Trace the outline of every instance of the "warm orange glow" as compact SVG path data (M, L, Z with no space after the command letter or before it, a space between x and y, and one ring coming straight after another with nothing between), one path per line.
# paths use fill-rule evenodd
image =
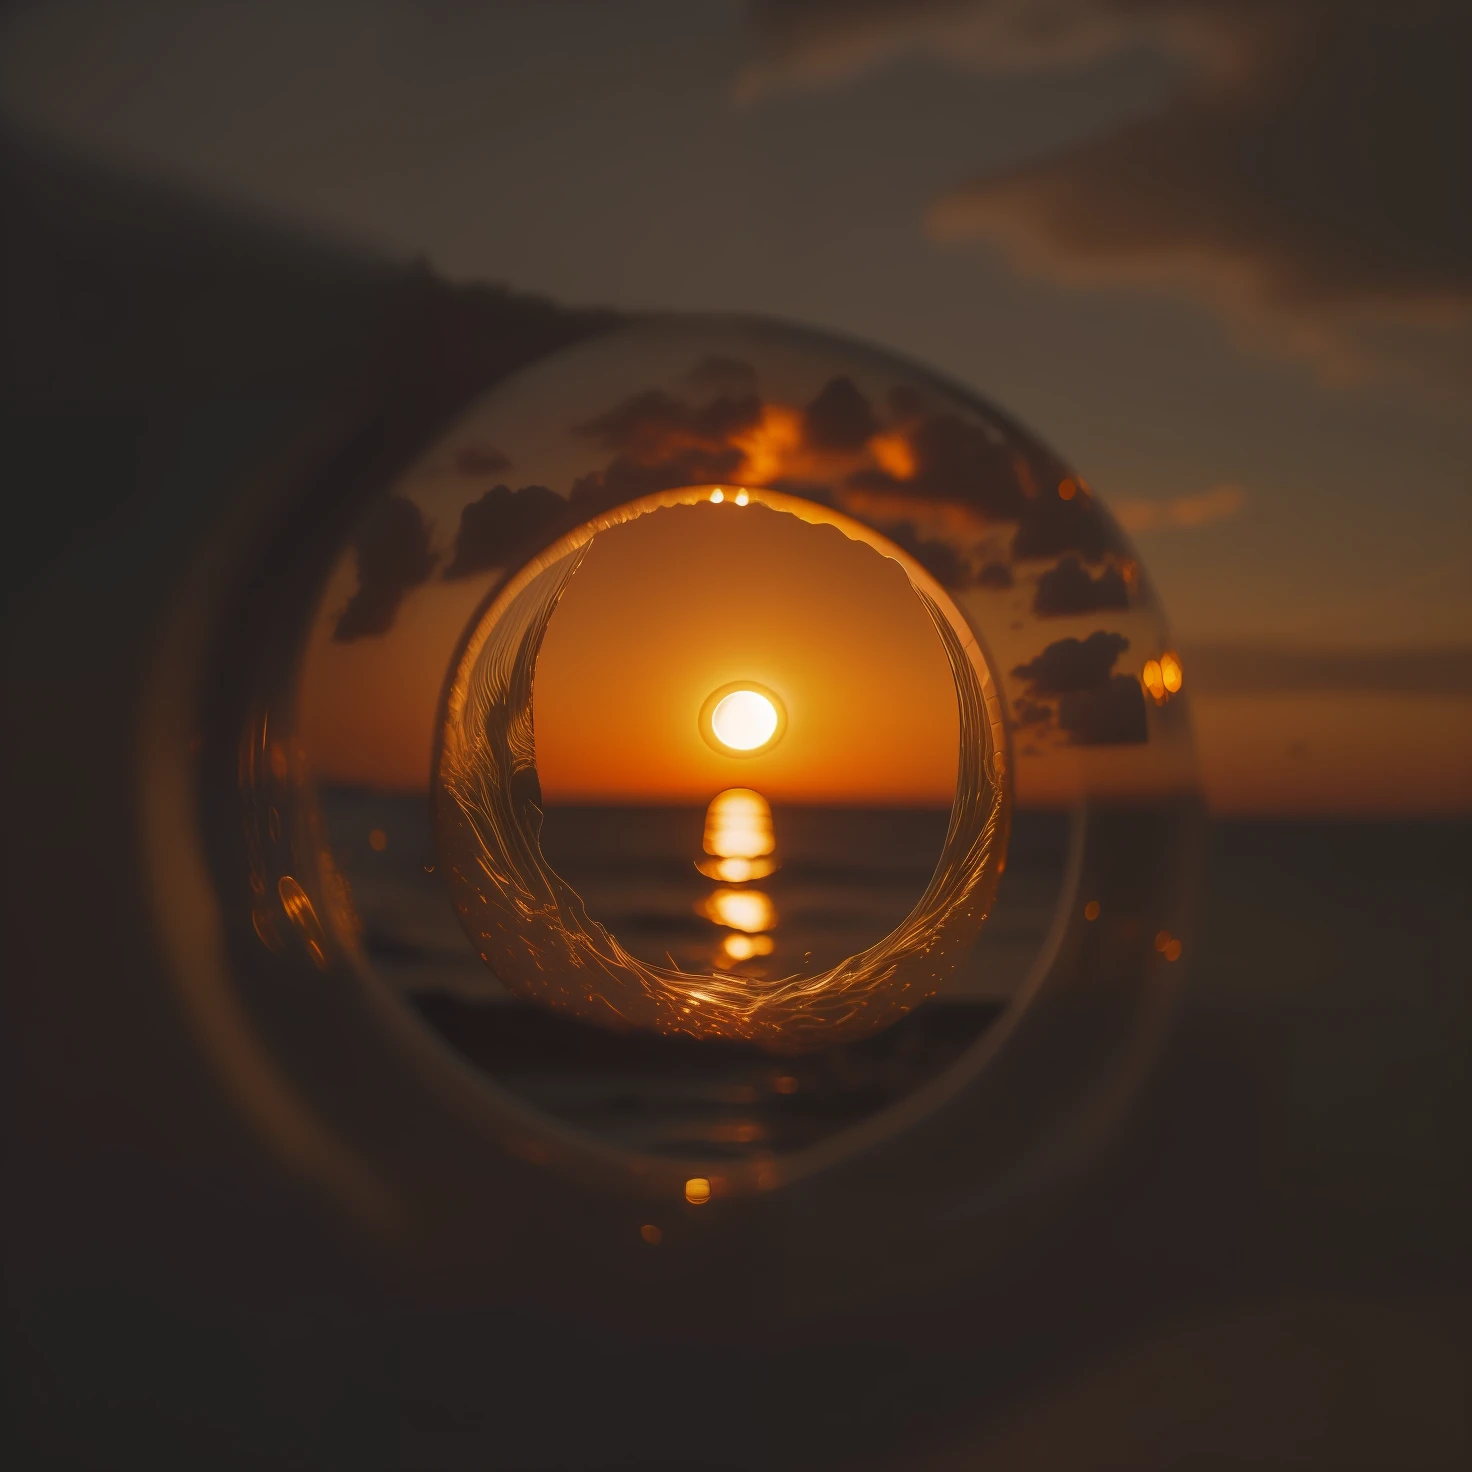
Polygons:
M743 507L749 503L749 495L747 491L743 489L738 491L735 497L735 505Z
M1164 690L1172 694L1179 692L1182 687L1182 669L1178 657L1173 653L1169 652L1162 654L1159 663Z
M280 878L277 885L278 896L286 916L298 932L306 952L319 969L326 969L326 936L310 898L294 877L286 875Z
M718 487L712 491L709 499L714 504L718 505L723 503L725 498L723 490Z
M374 828L369 835L369 845L376 852L382 853L386 850L388 841L385 831L380 828Z
M801 412L791 407L777 404L765 404L760 420L748 430L733 436L731 442L742 450L745 459L739 474L749 484L769 483L780 476L787 465L803 448L803 424Z
M1095 900L1091 900L1084 906L1084 916L1087 921L1092 922L1097 920L1101 913L1101 906L1099 901Z
M1067 501L1073 499L1077 492L1078 487L1071 478L1065 478L1059 483L1058 492L1061 499Z
M769 896L762 891L721 888L713 892L704 903L702 912L717 923L732 929L753 934L771 929L776 923L775 911Z
M703 801L731 781L730 758L705 741L690 716L714 686L755 674L787 703L792 720L780 743L745 758L768 796L823 801L948 804L953 793L958 734L954 686L939 639L900 566L838 532L766 509L755 498L739 517L726 505L701 504L652 514L598 536L551 620L535 677L537 765L548 801ZM377 788L423 789L432 765L435 712L446 670L434 652L451 648L486 591L476 579L433 581L404 602L392 638L335 643L332 622L357 583L350 557L328 590L303 674L303 739L318 779Z
M1173 938L1166 946L1162 953L1167 961L1174 961L1180 958L1183 949L1182 944L1179 940Z
M691 1205L702 1205L708 1202L711 1196L711 1185L709 1179L697 1177L688 1179L685 1184L685 1198Z
M1151 658L1144 665L1141 678L1145 688L1158 705L1166 699L1166 688L1160 662Z
M776 849L770 806L761 794L749 788L731 788L717 795L707 809L704 839L705 852L724 858L752 859L770 854Z
M1464 696L1409 696L1391 700L1377 692L1297 692L1257 695L1203 695L1199 682L1193 685L1192 718L1200 747L1206 792L1212 811L1247 815L1269 813L1319 814L1472 813L1472 700ZM1414 759L1408 760L1407 731L1414 731Z
M913 452L908 442L902 435L875 435L867 444L874 459L886 472L900 480L908 480L914 476L915 464Z
M766 858L751 859L737 858L712 858L698 861L696 867L704 876L729 884L745 883L764 878L776 871L777 865L773 860Z
M734 933L724 937L722 948L726 957L733 961L743 961L772 954L776 944L770 936L761 934L753 935Z
M940 641L901 566L840 533L752 503L737 517L727 504L662 510L599 535L561 599L538 660L535 685L537 764L547 801L707 799L730 783L732 751L717 746L691 716L723 681L752 689L753 677L787 707L788 724L780 739L744 756L764 794L805 800L948 803L954 790L958 730L954 684ZM413 753L403 766L416 772L429 758ZM762 875L713 874L725 883ZM587 719L590 709L607 713L596 726Z
M766 696L754 690L742 689L725 696L717 702L711 714L711 727L716 738L725 746L744 752L756 751L769 743L777 730L778 716L775 704Z
M662 1230L654 1224L644 1224L640 1229L640 1234L643 1240L651 1246L658 1245L662 1240Z
M778 1094L791 1095L799 1090L799 1081L796 1077L789 1075L783 1075L777 1077L773 1082L773 1088Z

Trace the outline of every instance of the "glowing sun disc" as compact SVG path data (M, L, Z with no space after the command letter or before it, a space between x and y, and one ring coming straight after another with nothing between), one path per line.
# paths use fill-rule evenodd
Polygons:
M743 681L725 686L708 696L700 714L699 724L703 735L716 750L728 756L752 756L768 749L781 739L786 723L785 711L778 697L760 685Z
M766 744L775 732L778 721L776 708L771 701L756 691L740 690L728 695L718 702L712 715L712 726L719 740L737 750L750 751Z

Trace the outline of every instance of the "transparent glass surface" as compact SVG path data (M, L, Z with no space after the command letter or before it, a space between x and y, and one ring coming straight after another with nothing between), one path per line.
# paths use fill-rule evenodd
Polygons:
M678 1162L725 1187L768 1183L805 1150L864 1137L951 1094L988 1061L1052 974L1142 968L1166 987L1183 954L1170 862L1172 815L1194 801L1195 773L1186 703L1190 686L1139 558L1082 475L970 393L878 352L787 328L734 320L653 319L565 348L489 389L371 501L327 577L299 664L293 754L313 792L324 865L320 926L358 967L501 1093L596 1149Z

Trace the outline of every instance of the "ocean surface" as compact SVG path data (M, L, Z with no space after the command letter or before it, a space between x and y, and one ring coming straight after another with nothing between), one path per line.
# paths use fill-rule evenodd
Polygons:
M700 1158L748 1157L801 1147L874 1112L937 1076L987 1030L1046 953L1064 890L1071 821L1058 812L1017 813L1000 893L983 933L936 999L878 1037L781 1061L753 1046L608 1032L512 997L478 956L462 929L437 866L429 801L423 796L334 788L321 793L324 821L362 926L362 947L376 970L451 1047L501 1085L554 1117L622 1148ZM775 806L776 871L756 883L726 886L700 873L705 807L552 806L546 811L543 852L581 895L589 912L641 958L691 970L722 969L755 976L783 975L833 964L881 939L905 918L925 889L943 846L949 810ZM733 963L724 945L749 933L713 919L712 896L733 888L763 896L773 922L762 931L771 953Z

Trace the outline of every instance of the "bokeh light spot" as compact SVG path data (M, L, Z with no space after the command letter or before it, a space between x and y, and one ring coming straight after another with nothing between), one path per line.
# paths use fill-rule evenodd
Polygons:
M753 935L773 928L776 921L775 911L768 894L758 890L741 890L722 888L713 892L705 903L704 913L718 924Z

